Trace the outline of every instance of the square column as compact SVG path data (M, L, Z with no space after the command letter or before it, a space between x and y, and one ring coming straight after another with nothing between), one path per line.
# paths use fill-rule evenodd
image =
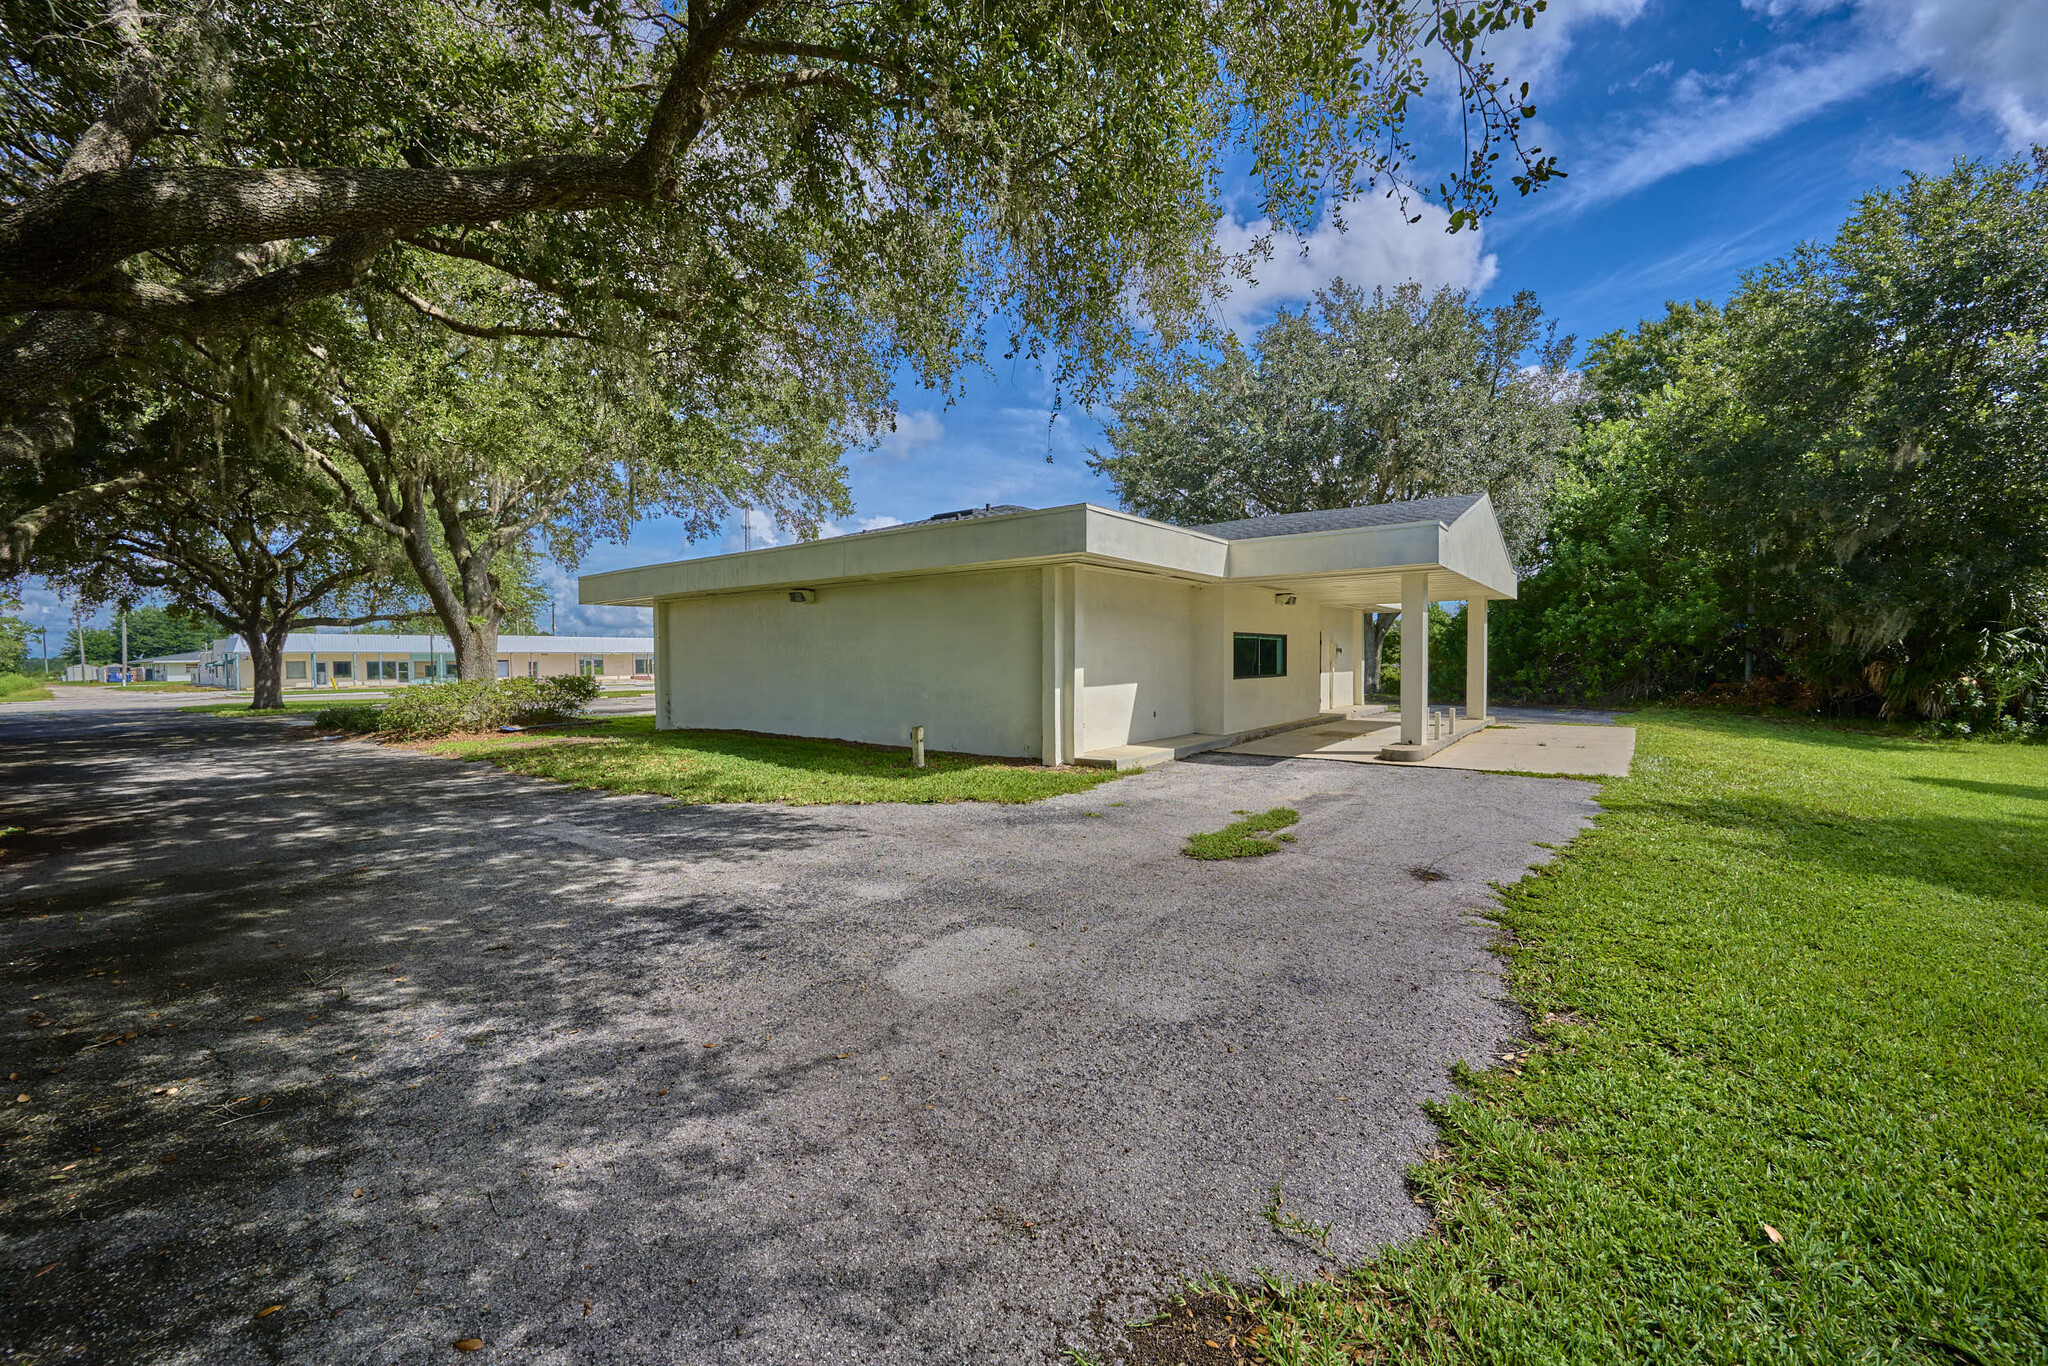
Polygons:
M1082 748L1082 692L1085 676L1078 659L1079 614L1076 569L1071 564L1046 566L1042 571L1042 715L1041 762L1050 766L1069 764Z
M1467 602L1465 611L1467 623L1467 666L1466 717L1471 720L1484 720L1488 714L1488 667L1489 649L1487 599L1472 599Z
M1400 645L1400 730L1402 743L1419 744L1424 742L1427 723L1429 666L1428 575L1425 570L1402 574L1402 608L1398 625Z
M1365 648L1365 612L1360 611L1351 613L1352 620L1350 634L1352 661L1351 677L1352 681L1350 704L1355 707L1363 705L1365 700L1364 681L1364 672L1367 666L1367 658Z
M668 622L669 604L657 600L652 611L656 709L655 725L657 730L675 729L673 691L677 674L670 664L669 653L673 645ZM511 675L511 666L508 662L507 674ZM508 661L517 657L508 654ZM493 674L496 672L494 655Z

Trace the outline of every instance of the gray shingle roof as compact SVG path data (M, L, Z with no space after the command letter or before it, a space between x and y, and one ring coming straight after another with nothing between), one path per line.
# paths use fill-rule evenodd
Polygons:
M1268 515L1194 526L1187 528L1228 540L1252 539L1313 532L1433 521L1447 523L1457 520L1484 495L1474 494L1426 498L1338 509Z
M1020 505L994 505L986 504L981 507L935 514L925 519L925 523L946 522L1032 511L1033 509Z

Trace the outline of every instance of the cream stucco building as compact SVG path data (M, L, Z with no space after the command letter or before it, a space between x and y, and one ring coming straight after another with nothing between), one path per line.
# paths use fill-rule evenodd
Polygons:
M1486 715L1486 602L1515 596L1517 579L1488 498L1476 494L1183 528L1087 504L1046 509L986 508L830 539L586 576L580 582L582 603L653 607L658 726L756 731L902 745L920 725L931 748L1068 763L1106 749L1191 734L1227 735L1314 718L1360 701L1364 611L1401 610L1403 622L1426 623L1428 601L1468 601L1469 716ZM1421 742L1425 727L1426 629L1403 632L1402 740Z

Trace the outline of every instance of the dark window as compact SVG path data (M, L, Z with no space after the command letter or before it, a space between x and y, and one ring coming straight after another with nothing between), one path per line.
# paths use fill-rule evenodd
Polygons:
M1284 677L1286 673L1286 637L1282 635L1236 633L1234 637L1234 678Z

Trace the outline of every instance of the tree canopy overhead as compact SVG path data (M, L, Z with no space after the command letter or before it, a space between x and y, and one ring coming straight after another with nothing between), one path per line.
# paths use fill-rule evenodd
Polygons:
M1575 475L1561 486L1544 564L1502 619L1499 654L1510 688L1578 698L1637 696L1746 681L1837 707L2005 724L2048 722L2048 148L2000 163L1968 162L1867 194L1835 235L1747 274L1722 309L1699 302L1594 342L1587 377L1603 420L1581 445Z
M980 351L989 318L1013 319L1010 351L1056 354L1066 383L1088 386L1127 355L1134 299L1161 329L1186 320L1220 267L1210 234L1224 158L1248 153L1267 217L1283 229L1416 163L1403 123L1431 68L1453 72L1471 159L1433 189L1465 225L1492 203L1502 163L1525 192L1556 172L1519 139L1528 92L1503 89L1483 50L1488 34L1535 22L1544 0L1221 0L1123 0L1075 5L1053 0L688 0L687 4L306 0L254 7L204 0L3 0L7 54L0 114L0 464L42 462L73 443L80 409L123 379L226 334L287 324L309 302L357 287L379 288L456 332L582 337L698 372L818 385L861 417L886 418L886 376L903 361L933 380ZM471 316L432 289L431 261L455 258L499 273L517 287L494 312Z
M1574 341L1547 331L1534 294L1524 291L1503 307L1479 308L1465 291L1445 287L1429 294L1416 284L1368 292L1340 280L1298 312L1284 311L1246 346L1227 336L1215 355L1174 355L1137 364L1132 383L1114 399L1108 453L1094 456L1091 467L1112 478L1122 504L1144 515L1185 524L1482 491L1490 493L1517 558L1531 556L1542 532L1544 500L1561 456L1575 439L1576 384L1566 368Z

